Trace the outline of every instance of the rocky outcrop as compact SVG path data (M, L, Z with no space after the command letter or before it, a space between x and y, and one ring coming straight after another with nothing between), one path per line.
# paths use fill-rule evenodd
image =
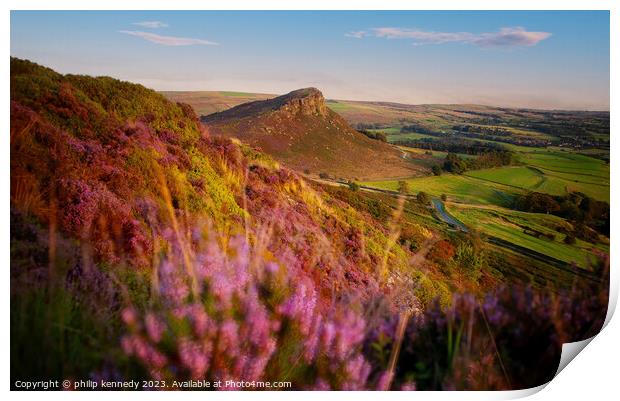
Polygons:
M322 93L317 88L304 88L291 92L288 94L275 99L274 100L280 99L281 104L280 110L293 114L312 115L327 116L327 107Z
M289 167L305 173L317 175L324 173L340 178L351 179L398 177L415 175L417 167L402 157L402 152L394 146L368 137L352 128L340 115L328 108L321 92L315 88L303 88L272 99L251 102L239 105L225 111L201 117L202 122L208 127L210 134L236 138L269 154Z
M322 92L315 88L303 88L272 99L245 103L224 111L201 117L201 120L206 123L225 120L238 117L246 117L252 115L264 115L270 112L275 112L292 117L299 115L325 117L329 113Z

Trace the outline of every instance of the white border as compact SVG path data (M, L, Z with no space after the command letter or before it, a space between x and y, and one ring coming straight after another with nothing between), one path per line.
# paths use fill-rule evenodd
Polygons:
M594 1L580 0L438 0L414 1L392 0L359 0L355 1L329 0L254 0L232 0L217 2L210 2L191 0L91 0L87 2L74 0L61 0L52 2L44 0L2 0L1 4L0 29L2 36L1 44L4 56L0 61L2 75L1 110L3 133L0 137L3 169L0 200L3 211L1 216L0 247L5 269L2 283L3 295L1 300L4 323L9 321L9 282L8 278L9 254L9 159L9 88L10 10L70 10L74 9L95 10L196 10L200 9L229 10L241 9L264 10L288 9L295 10L333 10L348 9L371 10L496 10L611 10L611 75L610 100L612 143L611 171L612 237L616 239L620 229L615 207L618 196L617 174L618 170L617 141L613 139L618 130L618 81L612 72L620 69L618 46L620 35L619 3L609 0ZM561 399L566 400L590 398L598 400L615 399L618 395L617 385L619 353L615 338L620 338L620 325L617 318L610 322L600 335L593 339L586 352L582 353L548 385L535 389L507 392L469 392L465 393L443 392L419 392L415 393L395 392L380 395L370 392L343 393L339 392L322 393L300 392L294 394L286 393L234 393L235 399L287 399L292 396L299 399L340 398L373 399L377 397L393 399L470 399L474 400L491 399L509 399L522 397L538 392L534 399L543 400ZM4 381L4 389L8 392L10 377L10 333L6 323L0 333L4 360L0 368ZM9 396L18 399L40 396L52 399L63 397L83 397L84 393L56 393L34 394L23 392L12 392ZM87 395L95 399L108 399L113 396L134 399L145 394L136 392L120 393L97 392ZM204 399L227 399L232 395L225 393L195 393L183 393L183 398ZM618 292L618 276L612 267L612 286L609 319L615 308ZM148 393L147 398L160 399L181 396L176 393ZM617 241L611 241L611 253L616 256L618 247Z

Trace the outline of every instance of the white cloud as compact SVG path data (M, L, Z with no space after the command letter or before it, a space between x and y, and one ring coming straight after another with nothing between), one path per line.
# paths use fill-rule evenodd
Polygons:
M359 36L353 36L356 37L371 36L388 39L408 39L413 40L415 45L428 44L459 43L463 43L472 44L481 47L504 47L527 46L533 46L546 39L552 35L548 32L528 31L521 27L508 27L502 28L497 32L478 33L464 32L446 32L426 31L415 29L409 29L390 27L383 27L381 28L373 28L371 34L361 31L352 32L349 34L364 32Z
M345 34L346 37L350 37L360 39L367 35L367 31L360 30L362 31L352 31Z
M155 29L161 28L168 27L168 24L160 21L144 21L140 22L134 22L133 25L144 27L144 28Z
M165 36L147 32L137 31L131 31L123 30L119 33L122 33L142 38L148 41L158 44L168 46L178 46L201 45L219 45L218 43L207 40L194 38L190 38L170 36Z

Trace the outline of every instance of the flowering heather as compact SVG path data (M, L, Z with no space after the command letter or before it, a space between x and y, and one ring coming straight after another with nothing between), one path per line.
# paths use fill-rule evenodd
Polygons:
M282 380L287 376L298 389L324 388L361 389L368 387L370 367L360 350L365 336L366 324L355 302L328 302L320 299L315 284L304 272L261 255L262 250L250 246L242 235L230 238L227 248L210 239L191 259L192 269L183 269L184 261L173 246L157 268L159 286L153 290L159 294L153 307L143 313L130 306L123 310L122 317L130 333L122 337L122 350L140 361L154 379L256 380ZM198 280L199 292L193 295L190 289L193 278ZM192 278L186 271L194 271Z
M521 286L504 287L487 294L482 300L467 294L456 294L450 307L442 308L438 303L408 321L397 365L393 388L408 385L413 378L417 389L429 390L436 389L476 390L491 389L518 389L535 387L552 379L559 363L562 344L586 339L598 333L604 322L608 299L608 276L604 275L600 283L554 293ZM395 316L388 315L371 330L366 340L365 353L373 365L385 366L385 351L391 349L396 330L396 320Z

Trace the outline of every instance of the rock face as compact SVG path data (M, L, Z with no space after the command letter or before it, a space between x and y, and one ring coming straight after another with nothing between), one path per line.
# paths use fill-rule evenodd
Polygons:
M291 92L288 94L275 99L273 100L281 99L282 105L279 110L293 114L313 115L326 116L327 114L327 107L325 104L325 100L321 92L315 88L304 88Z
M339 178L354 179L366 179L411 176L420 173L417 166L402 157L402 152L387 143L371 139L354 129L339 115L327 107L322 93L317 88L304 88L270 99L245 103L224 111L201 117L201 121L207 126L211 134L237 138L242 141L259 148L287 166L302 172L317 175L323 172Z

